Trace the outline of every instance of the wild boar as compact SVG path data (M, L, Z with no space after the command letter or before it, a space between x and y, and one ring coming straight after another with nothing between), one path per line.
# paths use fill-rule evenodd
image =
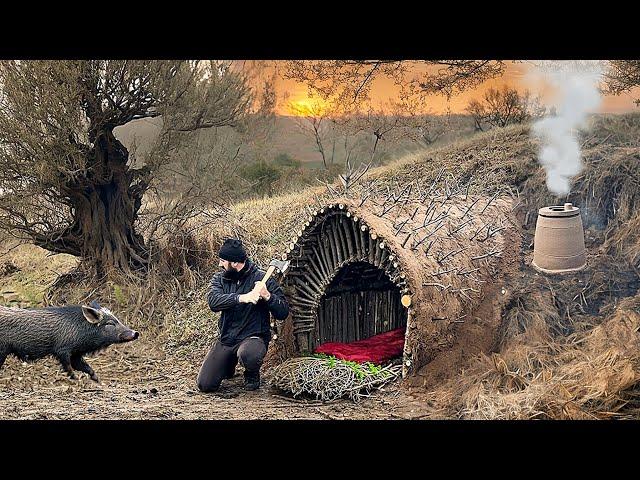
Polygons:
M133 341L139 337L139 333L122 324L112 312L93 301L88 305L82 305L29 309L0 307L0 369L8 354L13 354L23 361L34 361L50 354L59 361L71 379L75 379L74 369L88 374L92 380L99 382L98 376L85 360L83 355L101 350L112 344Z

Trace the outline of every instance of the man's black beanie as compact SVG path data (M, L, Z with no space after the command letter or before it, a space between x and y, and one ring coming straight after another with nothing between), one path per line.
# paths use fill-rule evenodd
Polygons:
M219 251L219 257L225 260L232 262L243 262L246 260L247 256L246 252L244 248L241 240L229 238L225 240Z

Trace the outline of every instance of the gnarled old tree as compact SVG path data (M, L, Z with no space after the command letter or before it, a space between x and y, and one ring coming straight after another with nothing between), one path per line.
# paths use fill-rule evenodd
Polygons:
M168 162L190 132L209 127L236 126L250 108L252 95L244 77L221 62L171 61L94 61L0 61L0 228L53 252L75 255L90 261L100 273L115 268L122 270L143 268L149 263L149 253L143 237L135 228L143 198L160 166ZM129 152L114 134L114 129L133 120L162 116L163 130L155 155L138 166L131 161Z

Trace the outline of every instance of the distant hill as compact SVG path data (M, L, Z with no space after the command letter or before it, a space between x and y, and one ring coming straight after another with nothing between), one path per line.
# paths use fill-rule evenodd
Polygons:
M275 155L282 153L287 153L292 157L301 161L309 167L322 167L322 157L318 151L313 137L302 132L299 127L299 118L290 116L275 116L275 126L271 146ZM148 152L161 129L161 119L144 119L133 121L126 125L115 129L116 136L130 151L135 142L136 148L136 155L138 159ZM469 116L461 115L451 115L448 127L435 143L439 144L448 143L453 140L468 136L474 132L473 121ZM416 144L408 141L397 146L394 156L407 152L416 148ZM338 145L337 158L343 158Z
M276 116L272 147L276 153L287 153L291 156L305 163L321 163L321 157L315 146L313 139L303 134L298 127L295 117L283 116ZM129 150L135 142L138 155L143 155L149 151L161 129L162 119L155 118L153 119L144 119L133 121L126 125L116 128L115 132L116 136Z
M285 153L308 164L319 167L322 165L322 158L312 137L300 131L298 118L289 116L277 116L273 143L273 148L278 153ZM442 134L434 143L440 145L471 135L475 132L473 119L466 115L452 115L449 119L449 127L445 129ZM401 156L414 150L419 146L415 143L407 140L398 144L392 152L394 157ZM339 145L337 158L343 158L343 151ZM444 122L445 117L437 117Z

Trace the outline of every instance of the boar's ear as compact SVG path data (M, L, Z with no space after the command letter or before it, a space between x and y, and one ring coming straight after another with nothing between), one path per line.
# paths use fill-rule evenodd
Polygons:
M84 306L80 307L82 308L82 312L84 316L90 323L95 324L99 323L101 319L102 315L100 311L88 306Z

